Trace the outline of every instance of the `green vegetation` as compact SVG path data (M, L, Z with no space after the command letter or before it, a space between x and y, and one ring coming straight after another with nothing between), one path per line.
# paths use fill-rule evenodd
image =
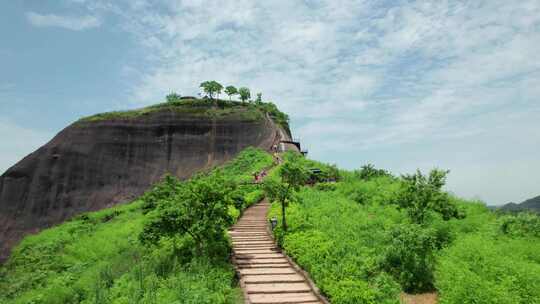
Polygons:
M200 84L200 86L210 99L212 99L215 95L219 96L219 95L223 89L222 85L216 81L212 80L213 81L206 81Z
M498 215L490 211L481 203L459 199L443 191L446 171L434 170L426 175L419 172L396 178L387 172L370 166L366 166L354 172L341 171L337 183L320 183L312 187L302 187L287 208L288 232L278 225L274 233L288 254L311 275L317 285L333 304L352 303L399 303L399 293L404 292L414 293L429 291L439 292L439 303L540 303L540 253L539 218L533 214L509 215ZM296 162L307 168L320 168L324 171L331 172L330 166L305 159L300 159ZM279 203L274 203L268 217L279 217L281 210Z
M309 175L308 171L298 161L300 157L292 153L283 165L281 165L277 171L280 178L268 178L264 183L264 189L267 197L272 201L278 201L281 205L282 227L283 231L287 232L286 215L286 208L290 202L294 201L296 192L308 181Z
M166 101L169 102L178 102L180 100L181 96L175 92L172 92L166 96Z
M255 149L247 149L236 158L219 169L184 182L168 177L132 203L96 212L81 215L63 224L26 238L17 246L8 262L0 268L0 303L174 303L238 303L240 292L236 285L233 268L228 261L229 243L225 238L224 229L238 217L242 209L258 201L263 193L252 185L240 185L231 193L229 186L222 184L224 180L237 183L242 183L251 179L251 172L271 166L273 158L265 152ZM209 228L210 221L199 220L209 215L209 209L219 214L210 216L219 225ZM181 214L189 215L198 221L191 222ZM213 204L207 211L206 203Z
M251 98L251 94L249 88L245 87L242 87L238 89L238 93L240 98L242 102L246 102L247 100Z
M139 109L126 111L117 111L101 113L82 118L77 122L91 122L116 119L132 119L162 111L170 111L183 114L194 117L202 117L228 120L237 119L255 121L263 119L265 114L269 115L275 123L282 127L286 132L290 133L289 126L289 117L284 113L280 111L274 103L270 102L263 102L261 93L258 94L258 98L256 103L245 103L251 97L249 88L243 87L237 89L232 85L225 87L225 92L229 97L229 101L220 99L214 97L219 95L223 89L222 85L215 81L205 81L199 85L209 98L181 97L178 93L172 92L166 96L166 102L160 103ZM232 95L240 95L241 102L231 100Z
M237 88L231 85L230 85L225 88L225 93L229 96L229 100L231 100L231 97L238 94L238 92Z

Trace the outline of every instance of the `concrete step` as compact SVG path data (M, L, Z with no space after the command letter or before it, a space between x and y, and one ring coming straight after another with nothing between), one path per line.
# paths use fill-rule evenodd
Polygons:
M260 246L272 246L275 244L271 241L234 241L234 239L232 243L234 247L247 247L251 246L255 247Z
M296 271L292 268L270 268L266 267L268 268L243 268L239 270L241 275L243 276L248 275L275 275L282 274L280 275L292 274L296 274Z
M255 232L237 231L230 231L229 234L232 237L268 237L268 233L264 232Z
M252 304L294 304L299 303L303 304L320 303L316 296L312 293L308 292L298 293L276 294L250 294L249 299Z
M259 239L271 240L271 238L267 235L262 235L252 236L254 235L242 236L234 235L230 237L232 238L230 239L237 240L261 240Z
M253 275L245 275L243 278L245 283L250 283L254 284L263 283L295 283L304 282L305 278L300 275L295 273L296 274L275 274Z
M288 260L284 258L263 258L261 259L238 259L237 262L238 265L251 264L277 264L288 263Z
M289 268L292 266L288 263L281 263L279 264L238 264L236 265L240 268Z
M273 242L273 240L269 238L265 238L261 237L262 238L232 238L230 239L234 242L232 243L242 243L259 242Z
M285 258L284 254L278 253L273 253L269 252L271 253L243 253L245 254L239 253L235 253L236 260L237 259L258 259L263 258L268 259Z
M233 248L233 252L235 255L260 253L282 253L275 247L251 247L253 248L245 247L236 247L238 248Z
M272 244L272 245L257 244L255 245L239 245L233 246L233 250L238 251L258 250L262 250L266 249L273 250L277 250L277 248L276 246Z
M256 293L271 294L294 293L310 292L312 290L307 283L303 282L299 283L270 283L250 284L246 284L246 289L248 294Z
M239 239L241 240L233 239L232 240L233 244L239 243L243 243L247 244L249 243L256 244L269 243L273 243L273 241L271 240L245 240Z

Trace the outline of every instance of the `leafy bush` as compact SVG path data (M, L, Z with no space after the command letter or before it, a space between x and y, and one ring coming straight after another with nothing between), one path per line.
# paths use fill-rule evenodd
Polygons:
M365 180L369 180L376 177L390 176L392 175L385 170L381 169L376 169L373 164L368 164L363 166L362 165L361 169L354 171L355 176L360 179Z
M305 187L298 193L299 199L289 205L287 212L289 224L288 232L284 233L279 225L274 231L277 239L282 239L282 245L287 253L303 268L310 273L316 284L330 299L331 303L359 303L373 301L377 303L398 303L399 286L392 277L384 274L379 265L387 240L385 231L406 218L397 209L395 205L388 205L372 208L368 205L360 205L348 199L342 192L345 182L335 183L336 191L320 191L315 188ZM280 206L274 203L268 217L279 216Z
M201 175L193 177L185 183L181 190L170 198L161 200L156 210L149 214L149 220L146 224L139 238L144 242L150 242L157 243L162 237L173 237L179 235L192 238L193 242L189 247L195 249L197 255L205 254L211 256L217 255L227 252L228 243L226 237L226 230L233 222L233 218L229 212L229 207L234 205L233 194L235 190L235 185L224 178L221 173L218 171L206 176Z
M315 189L319 190L320 191L334 191L338 188L337 187L335 183L319 183L315 185Z
M402 191L397 199L397 204L402 208L406 209L412 221L416 223L423 224L431 211L438 213L446 220L452 218L456 218L461 216L456 206L451 201L448 194L441 189L445 185L446 177L448 171L444 171L435 169L430 172L428 177L424 175L418 170L415 174L402 176Z
M536 214L523 212L515 215L503 215L499 221L502 233L515 237L528 237L526 236L540 237L540 216Z
M386 247L383 264L383 268L394 276L406 292L416 292L429 291L433 289L433 272L435 264L434 253L437 246L437 241L434 230L424 228L419 225L413 224L405 224L395 227L389 234L389 246Z
M177 102L181 100L181 96L175 92L172 92L166 96L166 101L170 103L173 102Z
M146 213L154 209L157 205L159 201L170 198L176 193L180 192L182 185L180 181L175 177L170 175L166 175L164 179L160 182L153 186L152 189L144 193L140 198L143 202L142 208L144 213Z
M540 274L537 269L540 265L540 243L534 233L536 221L525 216L521 219L500 217L488 210L484 203L459 199L442 191L445 174L440 172L424 176L418 173L413 177L400 180L386 175L361 179L353 172L340 171L341 180L333 185L331 191L323 184L301 189L297 197L287 208L288 232L284 232L279 225L273 232L286 252L302 267L309 272L317 285L332 303L399 303L399 291L417 291L438 289L441 303L540 303L538 292ZM409 207L422 207L424 217L422 223L416 223L410 215ZM306 168L326 166L306 159L296 161ZM268 217L280 215L280 206L274 203Z

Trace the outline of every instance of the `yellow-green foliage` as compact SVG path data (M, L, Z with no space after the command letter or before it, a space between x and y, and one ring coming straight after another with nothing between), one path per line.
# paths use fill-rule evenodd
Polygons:
M65 223L26 238L17 246L8 262L0 268L0 303L10 304L102 303L239 303L240 291L236 286L233 268L227 261L227 255L217 260L203 255L187 261L177 250L184 238L163 239L157 246L143 246L138 239L148 216L141 199L128 204L81 215ZM271 165L273 158L264 151L249 148L232 161L223 166L222 171L228 178L237 181L247 179L251 173ZM260 193L252 186L244 191L245 201L251 203L260 197ZM241 210L230 210L237 213Z
M402 194L401 179L385 174L366 179L350 172L340 171L340 182L303 188L296 203L291 203L287 210L288 233L284 234L279 224L274 232L288 254L301 266L309 272L317 285L333 304L354 303L399 303L398 294L406 288L417 289L434 288L439 294L441 303L540 303L540 239L535 235L539 218L532 215L505 216L500 217L488 210L483 203L463 200L449 195L450 204L457 206L464 218L445 220L436 212L430 210L423 225L413 223L406 209L400 209L396 203ZM269 216L281 218L279 204L273 204ZM303 160L306 166L325 166L308 160Z

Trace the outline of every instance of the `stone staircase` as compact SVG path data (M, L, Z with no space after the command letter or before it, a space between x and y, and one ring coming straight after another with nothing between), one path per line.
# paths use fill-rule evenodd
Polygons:
M329 303L321 297L312 283L292 261L279 251L268 231L266 216L270 205L265 199L263 201L248 208L240 219L229 231L233 244L234 255L233 260L240 277L240 284L243 289L246 304L272 304Z

